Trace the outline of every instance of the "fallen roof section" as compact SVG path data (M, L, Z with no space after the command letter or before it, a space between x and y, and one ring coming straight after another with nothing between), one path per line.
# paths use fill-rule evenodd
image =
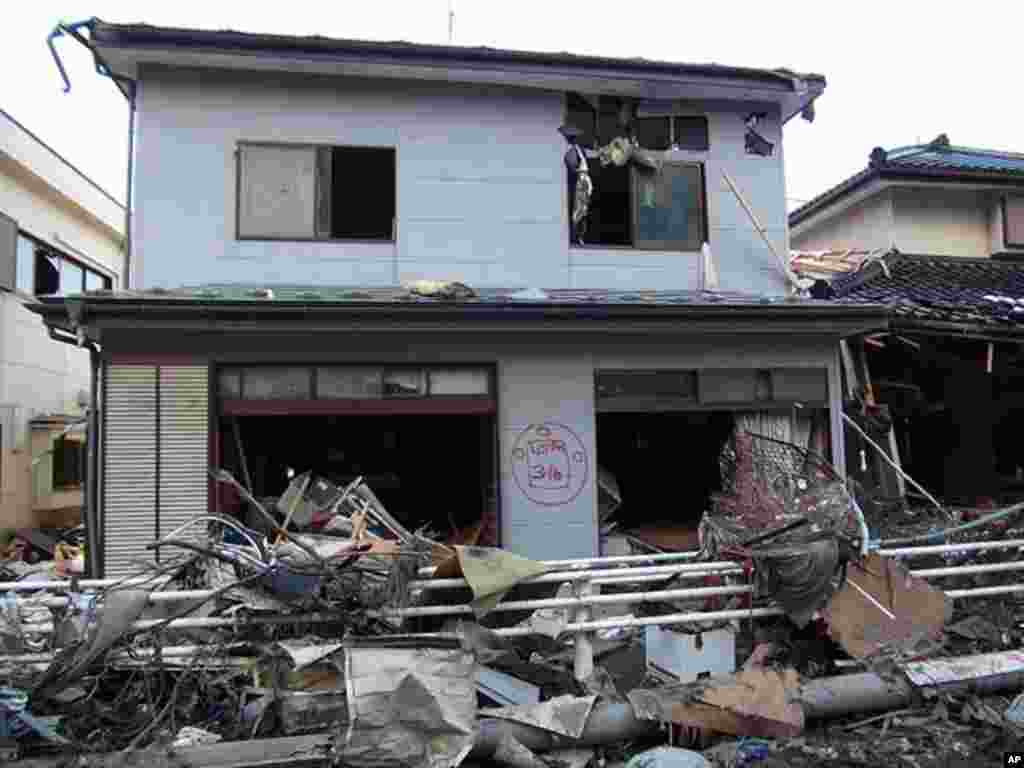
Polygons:
M892 251L857 269L836 277L830 284L839 301L876 302L890 306L893 326L928 328L939 330L976 330L987 334L1018 335L1024 332L1024 263L977 258L908 254Z

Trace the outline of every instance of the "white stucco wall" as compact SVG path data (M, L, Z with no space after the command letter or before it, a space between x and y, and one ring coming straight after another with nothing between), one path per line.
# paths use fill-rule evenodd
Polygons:
M0 114L0 212L14 220L20 230L109 275L117 286L123 258L118 227L123 223L123 211L50 150ZM0 486L0 512L5 520L27 525L32 473L28 465L28 421L35 415L76 413L79 392L90 392L89 353L50 339L41 318L24 308L25 296L0 290L0 426L2 430L2 482Z
M894 243L902 252L980 258L989 257L991 240L989 213L991 195L983 191L967 190L894 188L891 192L893 196L895 215Z
M555 287L696 288L701 282L699 254L568 247L564 154L566 147L556 128L563 122L563 94L493 87L229 73L143 68L138 105L134 243L135 285L172 287L206 282L305 283L384 285L419 278L459 279L470 284ZM397 243L241 242L235 239L235 149L239 141L259 141L390 146L397 148ZM779 117L770 117L760 129L777 147L771 159L745 155L743 117L750 107L708 109L711 149L706 153L679 153L706 162L710 238L724 288L781 292L782 285L771 256L722 179L723 169L732 175L780 250L788 248Z

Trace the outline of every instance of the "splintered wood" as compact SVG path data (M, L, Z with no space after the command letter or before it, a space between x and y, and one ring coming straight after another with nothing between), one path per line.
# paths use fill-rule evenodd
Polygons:
M914 576L898 561L872 553L863 561L849 564L846 582L823 611L831 637L854 658L863 659L886 653L914 653L924 645L941 640L944 626L952 617L952 601L922 579Z

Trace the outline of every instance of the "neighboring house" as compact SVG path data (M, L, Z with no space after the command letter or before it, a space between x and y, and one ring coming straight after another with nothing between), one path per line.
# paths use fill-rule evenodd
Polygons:
M1024 492L1024 451L1018 438L1024 425L1024 360L1019 351L1024 340L1024 177L1024 155L956 147L942 136L929 144L889 151L874 149L868 168L789 214L794 252L789 265L800 275L818 280L811 295L843 302L881 302L891 307L890 336L868 338L864 349L870 381L854 371L858 384L871 383L873 396L891 410L898 452L913 476L951 503L975 505L992 498L1018 499Z
M83 431L74 427L84 416L90 393L90 353L55 341L24 306L40 296L62 296L90 290L118 287L123 258L124 209L116 200L8 114L0 110L0 449L0 526L40 526L75 519L82 508L85 463Z
M944 134L927 144L884 151L881 147L871 150L868 167L789 213L791 247L798 251L898 249L902 252L978 258L1024 256L1024 155L951 145Z
M227 467L259 497L278 497L295 471L311 470L340 484L364 476L391 513L411 527L427 524L445 536L466 530L493 511L500 545L536 558L591 556L599 550L598 464L617 478L627 523L695 524L719 482L718 454L734 424L772 420L773 436L820 448L841 461L837 340L885 324L880 307L795 300L787 295L787 277L744 209L749 204L778 254L787 250L781 125L799 113L809 117L825 80L789 72L481 49L157 28L92 22L89 37L97 62L134 96L136 123L130 290L43 301L39 311L49 326L97 347L103 388L99 488L89 532L95 572L125 573L148 542L207 510L245 514L241 505L207 480L208 467Z

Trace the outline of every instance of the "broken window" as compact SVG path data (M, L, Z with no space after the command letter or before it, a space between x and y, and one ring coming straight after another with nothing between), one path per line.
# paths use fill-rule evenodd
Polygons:
M295 240L393 240L396 205L395 152L392 148L347 147L246 144L239 148L237 229L239 238Z
M16 282L17 290L29 295L70 295L80 293L85 290L109 289L112 284L111 278L73 259L50 246L23 234L19 234L17 246Z
M52 486L55 491L78 488L83 484L85 473L85 445L84 441L66 436L61 436L54 441L53 450L52 475Z

